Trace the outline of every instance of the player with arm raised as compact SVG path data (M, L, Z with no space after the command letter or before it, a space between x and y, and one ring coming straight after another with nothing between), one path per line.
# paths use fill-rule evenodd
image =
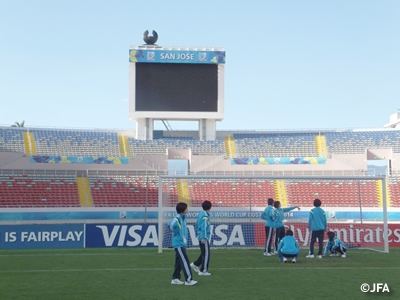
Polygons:
M278 247L279 243L281 240L285 235L285 228L283 223L284 217L284 213L296 209L296 207L299 211L301 209L297 206L293 206L285 208L281 208L281 204L280 201L275 201L274 204L273 217L274 221L275 235L275 241L274 246L275 244L275 250L278 251Z

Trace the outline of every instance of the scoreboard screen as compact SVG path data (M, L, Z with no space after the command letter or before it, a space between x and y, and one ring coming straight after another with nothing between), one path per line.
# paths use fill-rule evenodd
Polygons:
M142 112L218 112L218 65L214 64L162 63L136 63L135 86L135 111Z

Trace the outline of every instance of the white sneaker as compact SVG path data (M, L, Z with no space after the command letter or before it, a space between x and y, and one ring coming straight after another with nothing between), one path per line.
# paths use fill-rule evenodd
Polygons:
M181 285L185 283L183 282L178 279L172 279L171 284Z
M335 257L339 255L336 253L331 254L329 256L331 257Z
M342 258L346 258L346 254L342 254L341 258L342 256Z
M316 257L322 259L322 255L319 255Z
M264 256L272 256L272 253L268 253L266 252L265 251Z
M199 272L198 275L203 276L209 276L212 274L206 271L204 272Z
M283 263L287 263L287 258L283 257Z
M186 285L190 286L198 284L197 283L197 281L192 280L190 281L185 281L185 285Z
M296 263L296 258L293 258L292 261L292 263Z
M190 265L193 270L197 273L201 272L200 271L198 267L199 266L197 266L193 263L190 264Z
M305 257L307 258L312 258L316 257L312 254L310 254Z

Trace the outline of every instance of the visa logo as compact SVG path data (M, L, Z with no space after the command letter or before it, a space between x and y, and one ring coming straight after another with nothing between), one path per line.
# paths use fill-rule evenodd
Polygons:
M156 225L150 225L146 226L138 225L115 225L111 227L104 225L97 225L96 227L100 229L104 238L105 246L111 247L116 244L113 243L117 242L117 246L128 246L132 247L137 246L158 246L158 237Z

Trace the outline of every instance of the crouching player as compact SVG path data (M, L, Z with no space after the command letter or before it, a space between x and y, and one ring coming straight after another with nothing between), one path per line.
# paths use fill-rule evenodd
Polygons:
M292 263L296 263L297 258L299 254L300 249L299 245L297 241L293 236L293 231L291 230L287 230L286 232L286 236L283 238L281 240L278 247L278 252L279 260L285 262L283 263L287 263L288 258L292 258Z
M327 243L325 247L324 255L326 256L330 250L331 254L328 256L339 256L340 253L342 258L346 258L346 254L348 246L342 242L339 238L336 237L334 232L330 231L326 234L328 235L328 239Z

